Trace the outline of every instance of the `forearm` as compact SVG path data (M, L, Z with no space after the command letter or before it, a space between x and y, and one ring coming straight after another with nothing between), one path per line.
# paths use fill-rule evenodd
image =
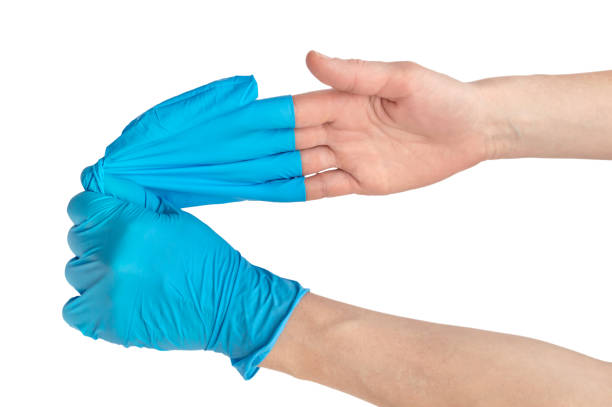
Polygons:
M435 324L377 313L308 294L297 308L275 347L261 366L289 373L296 377L324 384L381 406L531 406L607 406L612 398L612 369L609 364L545 343L525 338L471 329Z
M480 95L482 116L481 129L486 135L489 158L544 157L573 158L612 159L612 71L568 75L541 75L506 77L486 79L473 83Z

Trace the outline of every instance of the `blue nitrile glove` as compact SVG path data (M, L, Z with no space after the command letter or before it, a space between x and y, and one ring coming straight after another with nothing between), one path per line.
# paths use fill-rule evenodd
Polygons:
M126 346L148 347L162 350L181 349L189 350L206 349L226 354L245 379L251 378L258 370L257 366L271 350L295 307L306 292L297 282L281 278L251 264L211 229L192 215L172 207L144 189L130 186L129 202L107 195L86 191L75 196L67 208L74 225L68 235L69 245L76 256L66 265L66 279L81 294L67 302L63 310L64 320L87 336L98 338Z
M252 76L238 76L213 82L170 99L152 108L131 122L123 131L122 135L106 148L105 157L83 171L81 180L85 190L106 193L105 179L110 175L140 184L177 208L243 200L290 201L305 201L305 193L300 154L295 148L295 122L292 96L286 96L257 100L257 83Z

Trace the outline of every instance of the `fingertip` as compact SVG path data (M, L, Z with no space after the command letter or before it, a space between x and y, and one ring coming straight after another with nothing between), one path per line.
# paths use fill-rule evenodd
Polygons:
M333 170L325 171L305 178L306 201L351 194L355 192L355 181L351 175L340 169Z
M88 208L90 204L94 199L100 195L96 193L88 191L84 191L74 196L69 202L67 206L67 211L68 215L74 224L77 225L83 222L88 218L89 214Z
M100 311L99 304L92 303L91 299L87 299L87 294L76 296L67 301L62 310L62 316L65 322L70 326L78 330L84 335L94 339L99 339L100 323L98 315Z
M331 58L325 55L313 50L312 50L307 53L306 60L306 64L308 68L313 75L319 79L321 79L319 76L321 70L323 66L327 61L331 61Z
M310 72L313 73L313 67L312 69L313 63L313 61L316 57L317 52L313 50L312 50L307 53L305 60L306 65Z
M90 256L84 255L84 257L80 257L76 256L70 259L66 264L64 272L66 281L80 294L82 294L90 287L102 279L106 271L104 267L98 267L98 263L94 260L96 256Z
M317 51L313 50L311 50L307 52L305 60L307 65L309 62L309 60L315 57L317 53Z
M314 50L310 50L307 54L307 61L308 59L319 58L324 60L328 60L332 59L328 56L320 52Z
M258 97L258 84L256 79L253 74L248 76L244 77L247 84L243 92L243 96L241 101L241 105L243 106L257 99Z
M318 179L313 179L317 176L315 175L304 178L305 201L310 201L319 199L323 198L321 191L321 187Z
M65 322L72 327L78 329L75 322L76 322L74 317L75 313L74 312L76 303L81 296L76 296L71 298L66 302L62 308L62 316Z
M307 66L309 66L311 62L321 54L314 50L310 50L306 55L306 62Z

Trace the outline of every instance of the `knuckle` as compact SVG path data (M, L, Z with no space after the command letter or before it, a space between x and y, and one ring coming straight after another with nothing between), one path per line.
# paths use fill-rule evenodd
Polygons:
M334 152L328 147L324 145L321 149L322 153L322 162L321 164L326 167L333 166L334 166L336 161Z
M320 182L320 194L322 198L330 197L329 196L329 184L326 175L322 175Z
M367 61L361 59L351 58L353 59L348 59L347 61L352 64L357 66L361 66L365 65Z
M319 132L318 131L319 135L319 144L324 144L328 142L330 138L331 127L331 123L326 123L321 126L321 128Z

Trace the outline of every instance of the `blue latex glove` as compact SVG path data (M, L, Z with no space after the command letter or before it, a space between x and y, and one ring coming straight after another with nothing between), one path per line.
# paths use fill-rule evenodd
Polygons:
M162 350L181 349L189 350L202 349L220 352L228 356L245 379L251 378L258 370L257 366L271 350L295 307L306 292L297 282L278 277L263 269L252 265L212 230L194 216L173 207L144 189L134 185L124 185L123 191L130 191L129 202L110 196L87 191L77 195L70 202L68 212L74 224L68 235L68 242L76 256L66 265L66 279L81 294L67 302L63 310L64 320L87 336L127 346L149 347ZM112 182L116 186L124 181Z
M106 180L108 175L134 182L145 187L176 207L183 207L243 200L290 201L305 201L305 193L300 154L295 148L295 122L292 96L257 100L257 83L252 76L238 76L213 82L170 99L152 108L134 120L123 130L122 135L106 148L105 157L83 171L81 181L85 190L106 193Z

